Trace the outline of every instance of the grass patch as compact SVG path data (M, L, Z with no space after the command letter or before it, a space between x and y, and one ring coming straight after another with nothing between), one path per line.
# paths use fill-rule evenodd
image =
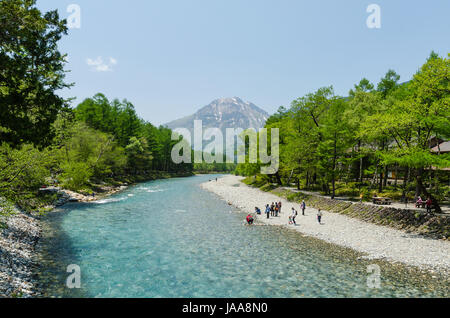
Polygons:
M267 192L271 191L279 187L276 186L268 183L264 184L263 186L259 187L261 191Z
M254 187L260 188L268 184L267 180L264 178L258 175L257 176L253 176L247 177L241 181L247 185Z
M34 211L39 213L43 213L46 211L45 206L51 205L55 201L59 198L57 193L42 193L34 194L36 193L31 193L21 196L16 202L17 206L22 210L26 212L30 213Z

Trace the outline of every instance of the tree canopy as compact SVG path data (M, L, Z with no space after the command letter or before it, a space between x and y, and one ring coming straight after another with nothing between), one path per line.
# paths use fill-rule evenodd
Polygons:
M296 181L297 186L320 191L333 197L336 195L336 181L342 189L351 189L347 192L339 190L339 193L354 194L372 189L371 194L381 194L387 188L394 194L399 176L403 177L403 194L404 198L414 177L414 194L432 197L438 209L437 201L448 195L448 185L439 181L439 176L446 178L445 171L439 174L440 168L450 167L449 154L437 154L430 151L431 139L448 140L450 136L450 110L449 57L439 57L434 51L410 81L400 84L400 76L393 70L389 70L376 86L364 78L350 90L348 97L335 96L332 86L324 87L295 100L288 109L282 107L267 120L265 128L280 128L280 169L276 175L260 176L270 182L275 178L277 183ZM245 175L258 174L255 164L247 163L238 165L236 172ZM395 179L393 189L388 187L388 175Z
M66 21L60 19L56 10L42 14L35 6L35 0L2 0L0 6L0 139L16 147L24 142L30 142L39 146L47 146L51 141L51 125L55 120L57 115L66 105L66 101L55 92L70 85L64 82L65 72L65 55L58 51L58 42L67 32Z

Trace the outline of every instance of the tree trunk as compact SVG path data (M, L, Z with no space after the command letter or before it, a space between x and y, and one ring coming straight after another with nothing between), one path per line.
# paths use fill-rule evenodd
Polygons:
M378 182L379 186L378 189L379 193L381 193L383 189L383 171L382 167L380 167L379 178L379 184Z
M389 168L388 170L388 165L386 165L385 168L384 174L383 187L385 188L387 185L388 176Z
M279 186L282 186L282 183L281 178L278 171L277 171L275 175L277 182Z
M328 181L323 181L322 184L322 191L327 195L329 195L330 192L329 189Z
M422 172L420 168L418 170L417 168L415 172L416 174L416 186L414 200L417 201L419 195L420 197L422 190L421 183L422 185Z
M383 167L384 166L380 165L380 169L379 178L380 178L379 183L379 192L381 193L383 190ZM381 149L379 150L383 151L385 147L385 143L384 138L381 143Z
M290 186L292 184L290 183L294 170L295 169L292 169L289 177L287 182L287 186Z
M306 188L308 189L310 184L310 180L309 171L307 171L306 174Z
M346 184L346 185L350 182L352 181L352 170L353 164L349 164L347 167L347 172L345 180Z
M331 199L334 199L335 197L335 179L333 174L332 183L332 192Z
M334 137L334 144L333 161L332 179L332 193L331 198L334 199L335 195L335 178L336 168L337 150L337 141L336 139L337 137L335 132Z
M398 174L398 164L396 164L395 167L395 175L394 188L397 188Z
M402 197L404 202L406 202L407 189L408 183L410 176L410 168L409 166L405 172L403 184L403 190Z
M373 177L372 181L372 185L376 184L377 180L378 170L378 163L377 163L375 171Z
M358 150L360 158L359 163L359 182L362 183L363 181L363 157L361 155L361 141L358 141Z
M435 192L438 191L439 187L439 179L437 171L435 171L433 172L434 178L434 186Z

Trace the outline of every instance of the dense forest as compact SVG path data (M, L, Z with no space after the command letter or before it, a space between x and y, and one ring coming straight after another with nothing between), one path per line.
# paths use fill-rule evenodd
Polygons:
M59 96L57 92L75 85L65 81L66 56L58 50L58 41L67 34L67 25L65 20L60 19L57 11L42 13L35 7L35 0L6 0L0 2L0 216L9 214L15 204L26 210L32 210L46 204L38 194L38 189L43 186L55 185L72 190L89 193L96 184L111 184L146 180L163 176L191 175L196 168L202 171L230 171L230 166L218 164L200 165L196 167L190 163L175 164L171 159L172 147L182 139L172 141L172 131L164 126L156 127L139 117L130 101L115 99L111 101L101 94L86 99L74 108L70 108L70 101Z
M367 200L374 195L383 195L401 200L417 198L420 194L424 198L431 197L439 211L438 201L447 200L449 196L450 156L448 150L439 149L450 136L450 58L441 57L433 52L410 81L401 83L399 74L390 69L376 86L368 80L364 78L350 90L347 97L336 96L332 87L324 87L293 101L290 108L280 107L277 113L271 116L266 123L266 128L279 128L280 140L279 171L273 175L259 175L261 163L238 164L236 174L256 177L252 179L255 184L276 183L280 185L295 183L298 188L317 191L329 195L333 198L338 195L359 197L361 193Z

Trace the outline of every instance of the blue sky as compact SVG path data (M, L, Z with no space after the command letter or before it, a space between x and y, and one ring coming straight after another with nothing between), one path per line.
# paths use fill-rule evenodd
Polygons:
M401 81L409 80L433 49L442 56L450 52L450 0L421 1L403 0L307 0L272 0L163 0L159 1L139 0L36 0L40 10L58 9L61 17L68 18L67 6L77 3L81 10L81 28L69 30L69 35L61 40L60 49L69 56L67 81L75 82L75 87L60 93L66 97L76 97L75 104L99 92L105 93L108 98L126 98L134 104L139 115L157 125L191 114L216 98L237 96L254 103L270 113L275 112L280 105L289 106L292 100L324 86L333 85L337 94L345 95L363 76L376 83L391 68L401 75ZM365 9L371 4L378 4L381 9L381 29L369 29L365 23L369 15Z

